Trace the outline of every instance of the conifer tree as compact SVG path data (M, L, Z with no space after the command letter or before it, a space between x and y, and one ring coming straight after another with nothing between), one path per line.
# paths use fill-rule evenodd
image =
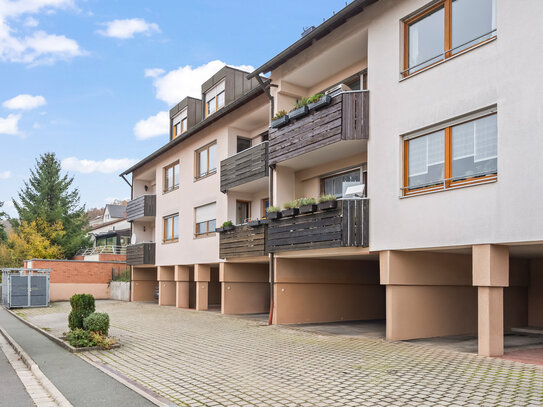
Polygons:
M12 200L18 213L19 221L30 223L39 219L50 225L61 223L64 233L54 237L51 243L60 246L66 258L71 258L77 250L90 244L90 239L87 235L88 220L84 206L80 205L79 192L77 188L72 188L74 178L61 173L61 165L54 153L46 153L37 158L35 168L30 170L30 177L18 194L19 202Z

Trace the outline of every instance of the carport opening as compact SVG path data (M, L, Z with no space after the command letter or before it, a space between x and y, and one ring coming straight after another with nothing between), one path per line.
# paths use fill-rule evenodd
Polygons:
M158 303L159 284L157 278L157 267L147 268L139 268L133 267L132 272L131 297L131 301L138 302L151 302Z
M221 305L221 284L219 280L219 266L215 267L211 267L210 272L210 281L208 285L208 310L216 311L220 311Z

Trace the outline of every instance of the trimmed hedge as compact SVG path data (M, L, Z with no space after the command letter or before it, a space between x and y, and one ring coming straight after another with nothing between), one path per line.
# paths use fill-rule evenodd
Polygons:
M93 296L89 294L75 294L70 298L70 302L72 309L69 315L69 327L71 331L77 328L83 329L83 322L85 318L95 311L95 301Z
M109 325L109 315L106 313L92 313L84 319L83 323L83 327L85 330L100 333L106 336L108 335Z

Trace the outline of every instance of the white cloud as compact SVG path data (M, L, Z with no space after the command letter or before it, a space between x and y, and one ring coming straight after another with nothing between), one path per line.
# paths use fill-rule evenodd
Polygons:
M157 98L171 105L181 101L184 97L189 96L201 98L201 84L207 80L226 64L219 60L215 60L195 68L189 65L180 67L163 75L157 74L154 78L154 83ZM255 69L251 66L245 65L232 67L251 72ZM147 73L151 70L145 70L145 76L152 76Z
M21 114L10 114L5 118L0 118L0 134L15 135L19 134L18 123L21 118Z
M69 157L62 160L61 165L62 169L74 171L88 174L96 172L107 174L114 173L126 169L135 164L139 160L126 158L116 159L112 159L110 158L100 161L81 159L74 157Z
M150 35L155 32L160 32L160 29L158 25L154 23L149 23L140 18L135 18L131 19L127 19L119 20L119 19L107 22L103 24L106 28L105 29L96 31L103 36L122 39L126 39L133 38L135 34L141 34Z
M7 179L11 178L11 171L2 171L4 172L0 172L0 179Z
M24 26L29 27L35 27L39 25L39 21L36 19L32 17L27 17L24 23Z
M166 111L161 111L155 115L143 120L138 121L134 127L134 133L139 140L144 140L150 138L169 134L169 113Z
M145 77L150 77L155 78L161 75L165 72L163 69L159 68L153 68L149 69L145 69L144 74Z
M3 107L14 110L28 110L36 108L42 106L46 104L46 99L42 96L34 96L26 94L21 94L11 99L4 101L2 105Z
M16 1L0 0L0 61L25 63L34 65L52 63L60 59L67 59L85 54L76 41L63 35L50 34L40 30L25 36L17 35L18 30L13 27L13 18L17 22L19 17L26 14L36 14L42 12L48 13L54 12L58 9L63 9L74 7L73 0L22 0ZM37 27L38 21L30 15L22 24L29 28Z

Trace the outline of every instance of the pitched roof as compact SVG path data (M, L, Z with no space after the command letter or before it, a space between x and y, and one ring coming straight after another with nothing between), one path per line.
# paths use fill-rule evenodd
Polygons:
M108 204L107 203L106 208L109 212L111 218L124 218L125 216L126 209L126 205L118 205Z

